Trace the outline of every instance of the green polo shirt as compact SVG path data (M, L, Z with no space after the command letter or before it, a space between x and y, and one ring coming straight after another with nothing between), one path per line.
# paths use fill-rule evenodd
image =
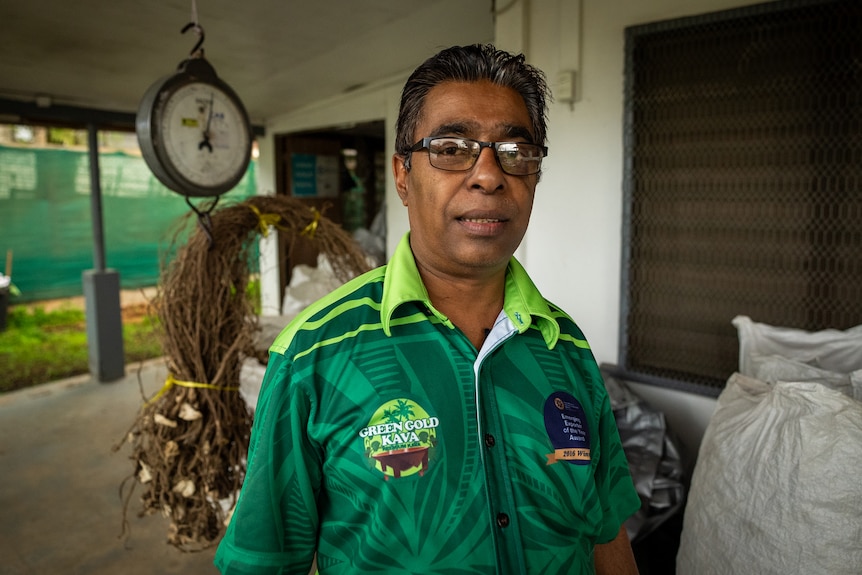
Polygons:
M415 263L406 235L388 265L359 276L306 309L275 339L256 411L247 472L237 507L214 561L224 574L307 574L316 551L320 575L380 573L447 574L497 573L576 574L593 572L592 546L614 539L625 519L640 507L599 370L581 331L567 315L545 300L514 257L508 266L504 308L481 350L431 304Z

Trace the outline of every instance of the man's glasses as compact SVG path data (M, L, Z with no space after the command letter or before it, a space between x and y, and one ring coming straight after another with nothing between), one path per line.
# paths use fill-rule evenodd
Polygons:
M449 137L425 137L409 148L411 153L427 148L430 164L436 168L448 171L466 171L471 169L475 164L483 148L492 148L500 166L505 173L521 176L536 174L540 171L542 162L548 151L546 147L534 144L515 142L486 142L463 138Z

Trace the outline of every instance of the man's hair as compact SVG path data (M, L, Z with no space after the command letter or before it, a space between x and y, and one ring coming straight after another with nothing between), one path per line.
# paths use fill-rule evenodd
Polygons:
M546 129L547 100L550 96L544 74L541 70L526 63L523 53L516 55L500 50L489 44L476 44L468 46L455 46L441 51L424 62L409 77L402 91L399 114L396 126L396 153L407 156L416 136L415 131L420 119L426 96L433 87L447 81L470 82L488 80L500 86L514 89L522 96L532 122L532 131L536 144L545 145Z

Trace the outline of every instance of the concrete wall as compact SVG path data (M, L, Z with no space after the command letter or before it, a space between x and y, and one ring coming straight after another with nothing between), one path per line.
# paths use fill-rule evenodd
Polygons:
M497 3L500 11L493 20L494 42L501 48L524 52L531 63L543 69L558 98L550 109L549 152L537 193L531 226L517 255L547 297L567 310L585 331L599 362L618 362L622 214L624 43L625 27L755 4L744 0L517 0ZM392 149L399 92L409 70L404 75L347 97L338 97L307 110L272 120L267 126L267 141L261 148L259 180L263 193L273 189L272 134L330 126L343 122L385 118L387 125L387 149ZM693 460L716 400L686 393L632 384L634 390L665 413L670 423L681 438L686 458ZM406 212L399 202L390 177L386 192L389 253L407 229ZM576 101L560 101L560 72L574 72ZM462 43L490 40L485 33L478 33L476 38L458 40Z

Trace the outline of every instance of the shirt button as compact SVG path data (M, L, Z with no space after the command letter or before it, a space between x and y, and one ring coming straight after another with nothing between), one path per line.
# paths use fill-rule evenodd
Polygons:
M496 519L498 526L502 528L506 528L509 524L510 520L508 515L504 513L499 513Z
M484 438L485 445L490 448L490 447L494 447L496 441L494 436L490 434L486 434Z

